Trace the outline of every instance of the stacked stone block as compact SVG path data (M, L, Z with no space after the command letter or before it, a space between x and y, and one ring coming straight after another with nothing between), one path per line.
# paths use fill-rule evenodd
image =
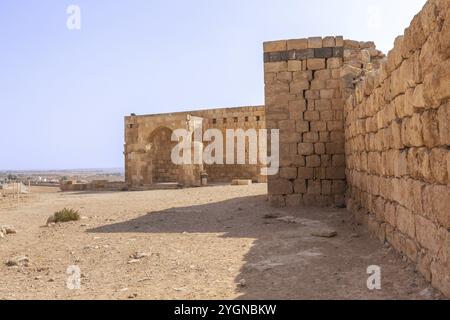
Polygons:
M344 39L340 37L313 38L265 42L264 47L264 60L266 121L267 129L280 129L280 170L278 175L269 176L269 192L271 203L275 206L324 205L343 204L346 187L345 176L344 127L343 104L341 90L341 71L344 55Z
M224 139L224 148L223 152L225 156L226 138L226 129L258 130L266 128L265 115L265 110L263 106L248 106L244 107L214 109L195 111L152 115L132 116L125 118L125 161L126 181L132 187L150 186L155 183L172 182L178 182L187 186L200 184L200 171L199 166L175 166L170 159L171 151L176 144L171 141L171 135L173 130L189 127L190 119L196 118L202 125L203 133L208 129L214 128L222 131ZM207 171L209 182L230 182L234 179L249 179L255 182L267 182L267 177L261 174L262 164L251 164L247 160L245 164L224 164L202 165L201 169ZM246 154L248 160L248 142L247 140ZM209 145L206 141L204 146Z
M356 63L353 70L345 70L347 93L351 93L351 80L357 80L356 87L345 103L345 128L348 192L348 208L383 241L387 241L400 253L417 264L417 269L441 291L450 297L450 110L450 1L430 0L415 18L403 36L396 39L394 48L375 71L367 72Z
M230 108L214 109L202 111L195 111L191 113L200 116L204 118L204 130L211 129L220 129L224 138L224 149L227 143L226 136L226 129L234 130L239 129L246 131L252 129L259 133L259 130L266 129L265 111L263 106L247 106L249 107ZM205 169L208 174L208 180L212 182L229 182L235 179L247 179L256 182L267 182L267 177L261 174L262 166L258 160L258 164L250 164L249 159L249 142L247 138L245 155L246 159L246 164L240 164L230 165L222 164L205 165ZM267 150L257 150L262 153L267 153ZM238 146L235 143L235 148ZM224 153L225 156L225 148Z
M187 165L176 166L172 163L170 155L172 149L175 144L170 139L173 130L183 128L193 133L195 127L204 120L186 113L176 113L174 114L143 116L134 116L125 117L125 143L124 147L125 163L125 176L127 184L133 188L149 186L161 182L177 182L185 186L195 186L200 185L200 173L203 169L202 165L191 164Z

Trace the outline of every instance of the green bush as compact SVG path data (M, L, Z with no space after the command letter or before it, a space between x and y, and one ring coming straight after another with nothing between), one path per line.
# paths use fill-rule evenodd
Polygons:
M56 223L63 222L76 221L80 220L80 216L79 212L73 209L69 209L65 208L63 210L56 212L51 216L49 218L46 223Z

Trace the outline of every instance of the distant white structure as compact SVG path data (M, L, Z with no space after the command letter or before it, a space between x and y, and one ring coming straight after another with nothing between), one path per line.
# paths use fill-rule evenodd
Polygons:
M10 194L17 195L23 194L27 194L29 193L29 189L23 183L19 182L20 183L6 183L1 185L1 191L2 195L6 195Z

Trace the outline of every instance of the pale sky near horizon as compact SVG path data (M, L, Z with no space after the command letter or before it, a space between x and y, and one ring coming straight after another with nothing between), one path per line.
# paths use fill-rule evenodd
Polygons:
M0 170L106 168L123 167L123 117L132 113L145 114L247 105L262 105L264 101L262 42L269 40L334 35L342 35L347 39L374 41L384 53L392 48L395 37L401 34L426 1L416 0L200 0L1 0L0 5L0 103L1 119L0 150ZM67 30L67 7L72 4L78 5L81 10L81 30Z

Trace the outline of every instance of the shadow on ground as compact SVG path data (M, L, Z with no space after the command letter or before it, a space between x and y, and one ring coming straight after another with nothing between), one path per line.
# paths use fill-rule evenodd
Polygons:
M319 209L315 208L279 209L270 208L265 196L238 198L222 202L210 203L198 206L174 208L157 212L149 212L137 218L123 222L111 224L88 230L89 233L187 233L191 234L212 233L225 238L253 238L253 245L249 251L245 253L243 266L235 276L236 292L241 299L421 299L419 293L429 285L413 271L412 267L395 255L390 248L386 248L376 240L370 238L363 228L356 225L348 212L344 209ZM367 287L367 267L375 264L382 268L382 290L370 291ZM332 238L324 238L311 235L329 229L337 231L338 235ZM277 220L276 217L292 216L297 218L296 224Z

